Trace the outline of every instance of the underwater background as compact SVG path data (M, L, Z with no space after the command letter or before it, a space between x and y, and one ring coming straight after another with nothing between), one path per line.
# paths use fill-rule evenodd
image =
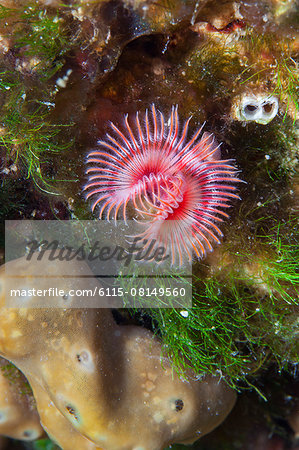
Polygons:
M299 251L298 242L298 187L299 5L296 0L157 0L126 0L68 1L48 0L24 1L2 0L0 6L0 137L1 208L0 259L4 265L5 220L98 220L99 210L93 211L84 191L87 181L87 156L110 131L110 122L123 131L126 113L131 122L139 111L141 117L154 106L164 117L167 130L172 106L178 105L179 133L190 116L188 139L202 126L221 146L221 158L234 166L233 171L241 182L236 183L238 198L231 199L225 220L221 224L222 239L213 243L213 250L193 260L193 307L182 310L175 308L136 308L112 310L117 325L135 325L153 332L161 344L161 353L171 361L173 372L182 377L191 370L198 376L216 376L238 396L237 403L221 425L188 447L201 450L251 449L280 450L299 448L299 398L298 365L299 361L298 270ZM57 433L48 439L40 425L29 383L13 364L15 350L7 351L4 337L0 344L2 388L13 391L10 401L6 393L4 404L18 399L13 425L0 422L0 449L56 449L65 430L57 425ZM30 431L23 430L22 420L31 414ZM187 448L169 439L170 449ZM77 444L77 448L101 448L96 441L92 447ZM139 212L131 205L130 214L137 217Z

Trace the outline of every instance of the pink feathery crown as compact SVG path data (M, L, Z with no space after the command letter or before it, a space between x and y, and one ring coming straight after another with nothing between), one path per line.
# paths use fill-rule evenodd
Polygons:
M157 246L162 246L171 254L172 263L181 266L186 258L191 262L193 253L199 258L204 257L207 251L212 251L212 243L219 243L222 235L218 225L229 216L224 210L230 206L230 200L239 198L236 193L237 171L230 160L221 160L221 152L212 134L205 132L201 134L203 127L199 128L190 140L187 139L190 117L181 130L179 126L178 108L173 106L169 120L165 122L164 116L152 105L150 119L147 109L142 124L138 113L133 121L129 121L126 114L124 129L121 130L111 123L113 135L107 134L107 138L98 142L99 148L90 152L87 158L88 168L86 172L88 181L84 188L86 199L92 199L92 212L98 207L100 220L104 215L109 220L110 218L127 220L128 210L132 210L145 230L137 237L147 240L148 244L154 240Z

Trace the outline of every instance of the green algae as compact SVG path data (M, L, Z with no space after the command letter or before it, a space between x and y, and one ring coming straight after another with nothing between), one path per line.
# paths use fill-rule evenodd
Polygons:
M59 447L50 440L48 439L42 439L35 441L33 444L33 449L36 450L57 450L61 447Z
M2 97L2 105L0 117L1 128L0 133L0 144L6 153L6 159L17 166L21 163L21 174L26 178L30 178L38 188L47 192L55 193L51 184L51 179L44 169L50 155L66 150L70 147L70 143L64 143L60 133L65 125L57 124L52 120L53 101L56 89L52 84L51 78L64 65L64 56L70 48L66 27L56 14L50 12L46 9L40 9L37 4L31 3L17 9L8 8L1 6L0 11L0 22L3 36L13 41L15 51L19 54L20 61L18 71L11 68L6 68L4 62L0 76L0 93ZM28 74L32 76L34 80L33 84L29 82Z
M67 25L58 15L45 8L41 9L38 5L33 2L28 3L15 9L5 7L0 4L0 21L5 21L4 25L0 22L3 29L3 36L13 40L15 49L20 51L22 56L27 56L30 62L30 57L34 58L33 63L29 69L35 72L42 81L46 82L64 65L64 55L70 50L70 40L68 35L69 31Z
M6 151L7 159L17 165L20 159L26 170L25 177L32 179L36 186L45 191L50 188L49 180L42 170L42 166L47 160L47 154L59 152L69 148L70 144L61 144L55 138L64 126L51 123L49 107L38 101L26 99L27 95L26 91L21 84L4 81L8 74L0 73L2 85L10 87L9 94L6 93L6 100L1 112L1 123L0 144Z
M141 312L141 323L150 317L152 330L160 336L163 346L163 352L172 359L175 368L180 374L184 374L188 368L193 369L199 376L205 373L220 374L234 389L255 388L254 379L259 373L275 361L279 369L290 370L299 363L298 354L299 350L298 341L299 326L296 307L299 295L299 276L298 272L299 246L295 235L297 220L291 217L287 223L278 222L266 235L261 234L255 237L255 245L235 243L232 249L231 242L223 244L216 264L199 263L193 267L193 308L158 308L151 307ZM134 308L133 315L137 312Z

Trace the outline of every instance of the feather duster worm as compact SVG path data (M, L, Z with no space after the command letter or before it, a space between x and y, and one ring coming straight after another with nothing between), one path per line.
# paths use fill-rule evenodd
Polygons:
M166 252L170 253L172 264L182 265L186 257L191 262L193 252L199 258L204 257L207 251L212 251L212 243L220 243L221 232L219 225L228 215L224 210L230 206L231 200L240 198L236 193L237 171L231 160L221 160L220 150L212 135L206 132L202 133L202 127L198 129L189 141L188 136L189 118L180 131L177 107L173 107L168 123L161 112L157 112L154 104L151 109L151 119L147 110L141 124L138 112L131 124L126 115L124 131L112 124L113 135L107 134L107 138L98 142L100 148L90 151L87 160L88 167L87 171L88 181L84 188L87 199L92 199L92 210L99 209L99 217L127 220L129 207L133 207L138 220L144 227L144 231L136 237L147 240L147 246L154 240L157 246L163 246Z

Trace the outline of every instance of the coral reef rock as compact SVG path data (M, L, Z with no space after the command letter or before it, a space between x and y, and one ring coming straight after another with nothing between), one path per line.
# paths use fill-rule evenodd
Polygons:
M149 331L141 327L128 325L117 326L109 309L49 308L47 302L44 308L6 308L4 295L7 278L4 265L0 273L1 294L0 354L15 364L26 376L32 388L44 426L54 440L65 449L72 449L80 443L80 448L103 448L107 450L159 450L174 442L189 443L208 433L223 421L235 403L236 395L219 377L197 375L190 371L183 378L175 373L168 358L162 357L160 341ZM45 257L42 261L31 260L31 271L35 266L36 274L49 274L58 278L66 261L49 262ZM36 287L38 279L30 276L15 278L15 289ZM72 289L88 288L96 279L72 278ZM21 275L25 259L21 258L7 263ZM67 278L60 278L60 285L67 284ZM82 273L89 272L81 261ZM70 265L79 264L73 261Z

